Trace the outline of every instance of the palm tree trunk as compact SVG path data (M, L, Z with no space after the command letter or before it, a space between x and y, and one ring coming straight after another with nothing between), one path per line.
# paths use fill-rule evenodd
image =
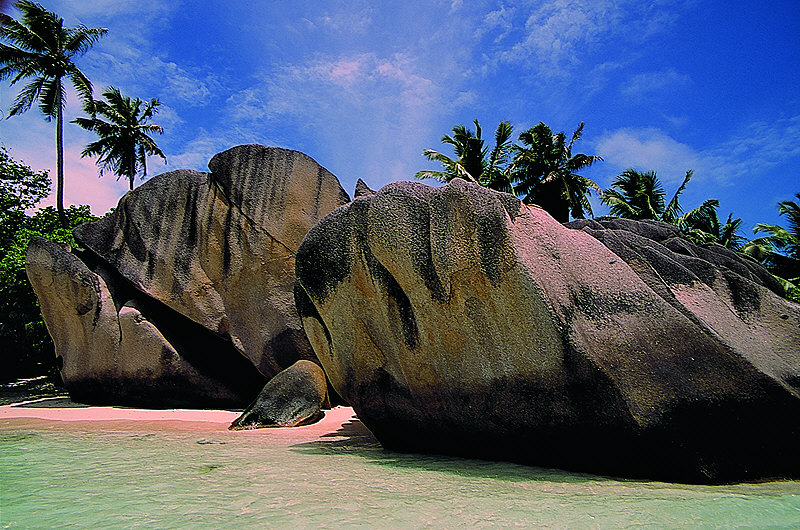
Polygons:
M63 148L63 103L61 95L61 84L59 79L58 83L57 105L56 143L57 143L57 207L59 221L63 229L68 229L67 220L64 209L64 199L63 195L64 187L64 171Z
M134 189L134 182L136 171L136 165L135 148L131 156L131 173L129 176L129 187L131 191Z

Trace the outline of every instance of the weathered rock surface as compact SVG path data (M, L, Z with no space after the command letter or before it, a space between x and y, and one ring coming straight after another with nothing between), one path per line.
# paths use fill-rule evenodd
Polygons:
M515 198L457 180L439 189L416 183L395 183L331 213L309 232L298 252L296 303L315 351L331 383L384 445L394 449L498 458L600 473L702 482L800 475L800 320L800 307L775 295L770 277L754 263L719 248L698 248L663 225L597 220L562 227L541 209L523 205Z
M28 248L26 268L28 276L39 298L46 324L54 341L63 380L73 399L81 402L138 405L159 408L185 406L236 406L250 399L263 383L264 377L229 344L195 325L185 324L190 348L186 355L181 355L176 348L140 310L140 303L132 299L117 307L104 277L90 270L85 263L63 246L40 238L34 238ZM167 325L174 331L178 324L171 318ZM158 311L151 307L149 313L158 316Z
M123 197L114 213L96 222L84 224L75 230L76 239L107 262L139 290L208 329L231 338L234 346L247 356L265 376L270 377L302 358L314 359L294 307L293 296L295 253L306 232L323 216L350 200L337 178L309 157L296 151L246 144L215 155L209 163L210 174L181 170L155 177Z
M328 408L327 381L322 368L314 362L301 360L279 373L268 382L252 404L230 426L231 430L253 429L269 427L294 427L313 423L324 417L323 408Z
M363 180L359 178L356 183L354 194L354 198L358 198L361 197L374 195L376 192L370 188Z
M75 229L76 239L85 247L80 256L32 247L30 273L50 333L56 338L56 352L63 358L65 383L73 396L81 395L84 401L159 403L171 387L202 386L215 397L239 406L249 404L268 379L299 360L315 358L293 303L295 253L305 234L321 217L350 200L334 175L307 156L296 151L253 145L238 146L212 157L209 174L184 169L156 176L124 196L111 214ZM212 379L200 383L189 366ZM218 378L223 378L227 394L220 394ZM62 275L56 284L50 276Z

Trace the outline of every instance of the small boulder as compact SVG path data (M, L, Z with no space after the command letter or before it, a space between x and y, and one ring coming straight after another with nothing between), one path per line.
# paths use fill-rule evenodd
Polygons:
M319 365L307 360L300 360L274 377L267 383L254 402L231 425L228 429L235 430L253 429L269 427L293 427L314 423L323 417L322 409L328 407L327 384L324 372Z
M370 188L363 180L359 178L357 182L355 187L354 198L366 197L374 195L376 192Z

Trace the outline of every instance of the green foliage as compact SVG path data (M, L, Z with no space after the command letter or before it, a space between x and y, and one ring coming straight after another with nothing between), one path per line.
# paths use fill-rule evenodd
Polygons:
M680 195L693 176L693 170L687 171L685 178L668 204L665 200L665 191L658 177L654 171L640 172L633 169L628 169L614 179L610 188L602 192L601 202L609 206L611 215L619 217L641 220L658 220L674 224L682 211L679 202Z
M495 133L495 145L491 152L485 146L480 125L477 119L473 121L477 129L474 133L463 125L454 126L452 136L446 135L442 138L442 142L453 146L457 159L453 159L432 149L427 149L422 152L427 159L441 163L445 171L420 171L414 177L421 179L432 178L446 183L455 178L461 178L471 182L475 182L499 191L513 192L506 168L511 147L510 139L513 129L510 123L504 121L499 124Z
M52 207L43 208L30 217L24 209L34 207L50 190L50 181L46 172L34 172L27 166L14 162L4 150L0 150L0 201L11 206L0 214L0 220L3 237L0 241L0 368L0 379L7 380L53 372L55 357L52 342L43 323L36 297L28 281L25 271L25 255L31 237L37 236L75 246L71 228L95 218L91 214L88 206L72 206L65 211L68 224L68 229L62 228L57 210Z
M597 183L576 173L598 161L602 161L602 157L596 155L576 154L572 152L575 142L581 139L584 123L580 123L568 143L564 132L555 133L546 125L540 121L537 125L520 134L519 139L523 146L513 146L514 157L510 170L517 193L522 195L525 203L539 205L560 222L568 222L570 215L577 220L593 214L588 198L591 194L591 190L602 191Z
M36 101L48 121L56 118L57 182L57 207L62 228L68 223L63 210L63 111L66 101L64 77L68 78L83 101L92 101L92 84L72 60L84 53L108 30L104 28L88 28L82 25L71 28L65 27L63 19L39 4L28 0L20 0L14 5L22 14L18 20L0 12L0 38L6 43L0 43L0 80L10 80L12 86L22 79L30 80L17 96L9 112L9 117L26 112Z
M162 127L156 124L147 123L158 111L160 103L157 97L145 103L141 100L123 96L117 88L110 87L102 94L106 101L93 101L86 104L85 111L93 116L92 118L78 118L72 122L85 129L96 133L100 139L87 145L81 156L98 156L97 164L100 168L101 177L106 169L128 180L132 191L135 178L141 169L143 176L147 176L146 155L156 155L166 159L163 153L148 133L163 133Z
M730 213L725 225L720 223L717 212L720 202L714 199L705 200L701 206L684 213L678 199L693 176L693 170L687 171L684 179L669 202L665 202L665 190L654 171L641 172L628 168L612 182L610 189L603 191L601 202L609 206L611 215L626 218L642 220L656 220L675 225L690 239L699 244L716 243L737 251L745 239L737 233L741 230L742 219L734 219Z
M9 246L14 235L25 219L25 210L31 208L50 193L50 179L45 171L35 172L29 167L14 161L8 154L5 148L0 145L0 252Z
M600 191L599 186L589 179L578 175L578 171L603 158L595 155L572 154L573 145L581 137L584 124L580 124L567 144L564 132L555 134L543 122L519 135L522 146L513 144L511 140L513 128L509 122L504 121L499 124L495 133L495 144L491 152L485 145L478 120L474 120L476 129L474 133L463 125L454 126L452 136L447 135L442 138L442 142L453 146L457 158L453 158L431 149L426 149L422 154L429 160L439 162L443 167L443 171L422 170L414 176L421 179L433 178L446 183L455 178L460 178L497 190L521 196L524 202L538 204L561 222L568 221L570 213L574 218L583 218L586 213L593 214L587 198L592 189Z
M777 204L780 215L787 217L789 227L785 228L780 226L758 223L754 229L754 233L766 233L767 235L750 241L744 245L743 252L764 264L767 269L780 280L784 287L788 298L800 303L800 207L796 201L783 201ZM800 201L800 192L794 195Z

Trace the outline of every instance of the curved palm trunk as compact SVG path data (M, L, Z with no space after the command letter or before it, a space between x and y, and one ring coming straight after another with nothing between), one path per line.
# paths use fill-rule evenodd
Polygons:
M59 79L57 90L57 117L56 132L57 154L57 208L59 221L63 229L68 229L67 220L64 209L64 171L63 148L63 102L61 96L61 84Z

